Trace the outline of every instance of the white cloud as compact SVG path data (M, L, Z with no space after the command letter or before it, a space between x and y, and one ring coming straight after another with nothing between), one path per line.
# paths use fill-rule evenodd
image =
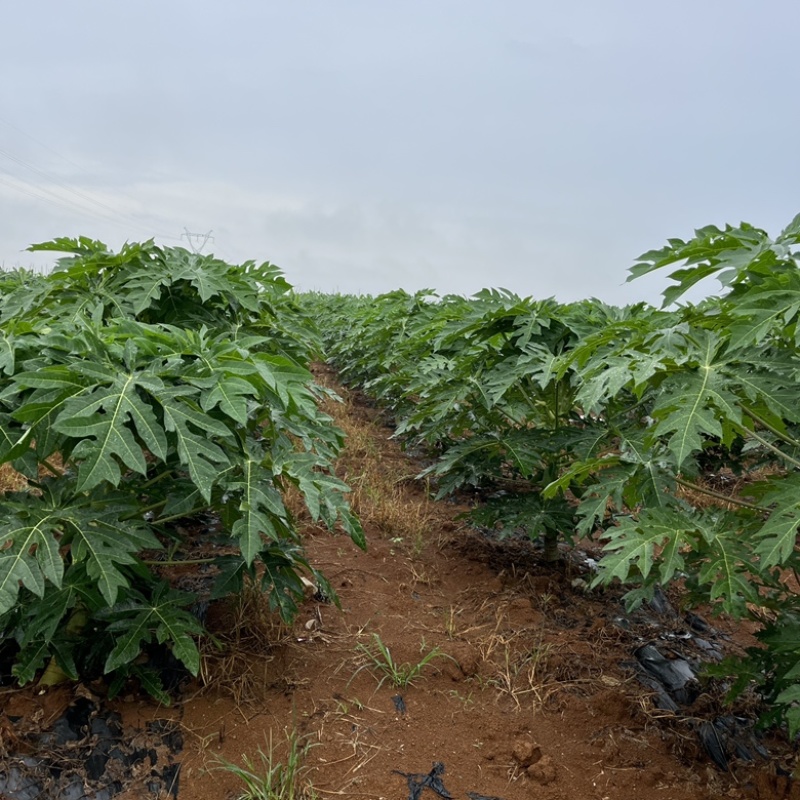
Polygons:
M637 254L702 225L744 219L776 231L796 213L798 169L795 138L800 112L791 102L796 84L793 32L800 21L800 5L785 0L759 6L739 0L659 5L570 0L557 4L516 0L493 4L467 0L381 4L352 0L313 6L243 0L223 5L203 0L127 5L75 0L69 7L52 4L44 17L32 3L10 6L5 29L14 31L0 52L0 68L9 79L0 85L0 123L0 261L27 264L26 244L62 235L90 235L115 245L155 233L176 244L183 230L215 232L215 249L228 260L271 259L299 286L375 292L400 286L469 294L486 285L502 285L519 293L573 299L593 294L616 303L657 295L661 276L624 285L628 267ZM39 170L34 172L3 154L3 150Z

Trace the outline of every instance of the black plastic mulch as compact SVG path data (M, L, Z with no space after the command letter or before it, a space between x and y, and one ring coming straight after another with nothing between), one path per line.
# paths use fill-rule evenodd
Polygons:
M472 800L502 800L504 799L496 796L488 796L473 792L467 792L467 796Z
M142 731L124 730L119 715L86 698L78 698L47 730L32 730L27 720L8 718L19 733L18 739L24 752L8 753L0 764L0 796L6 800L109 800L122 791L135 788L141 798L178 797L180 766L174 759L182 751L183 741L179 728L171 720L154 720Z
M454 796L446 788L442 780L445 769L443 762L434 762L431 770L427 774L407 773L397 770L392 770L393 774L398 774L406 779L409 791L408 800L421 800L423 792L427 789L445 800L454 800ZM467 797L471 800L504 800L495 796L488 796L475 792L467 792Z
M406 779L409 790L408 800L420 800L424 790L428 788L441 797L447 800L453 800L453 796L449 792L444 785L441 778L445 771L444 763L439 762L434 762L431 770L428 774L405 773L395 769L392 773L400 775Z
M724 654L726 636L717 631L703 618L691 612L680 616L660 589L649 604L650 611L655 612L657 619L648 618L646 613L635 613L627 618L620 618L621 626L632 633L641 631L644 626L657 635L632 651L636 661L629 665L636 673L639 681L653 691L653 701L656 706L687 720L694 730L703 749L719 769L728 772L732 760L752 762L757 758L768 759L769 753L761 742L754 720L729 714L703 720L693 707L703 691L699 677L705 664L720 661Z

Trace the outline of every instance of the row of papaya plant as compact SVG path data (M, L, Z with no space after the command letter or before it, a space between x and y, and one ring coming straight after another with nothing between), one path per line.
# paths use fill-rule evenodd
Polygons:
M339 525L362 547L363 535L345 500L346 487L332 473L343 435L317 407L322 390L315 385L307 365L319 348L316 334L292 299L291 287L272 264L234 266L178 248L160 248L152 242L126 245L115 254L99 241L60 239L30 249L67 253L49 276L18 272L0 275L0 463L10 463L29 481L27 490L0 495L0 630L4 652L15 656L14 676L24 684L47 667L43 680L109 675L113 692L135 675L151 693L166 699L155 675L140 656L151 645L165 645L193 674L198 672L200 623L190 610L197 597L177 589L163 577L189 547L187 520L212 521L220 530L220 555L212 566L214 598L241 591L246 580L261 586L274 610L290 618L303 591L302 572L327 585L306 559L294 519L283 499L290 486L299 491L311 516L333 528Z
M615 309L593 300L569 304L523 299L504 291L484 291L471 298L395 292L375 298L309 296L304 300L321 322L327 352L346 380L360 385L390 409L403 440L435 457L425 474L436 481L440 496L470 487L480 488L488 500L474 516L506 530L522 528L543 542L545 559L558 559L558 541L593 536L603 541L605 552L594 584L629 583L628 602L632 607L653 595L657 587L681 578L689 602L759 621L761 646L750 650L747 659L722 668L738 675L735 690L756 684L771 709L765 720L787 719L793 736L800 727L800 606L796 589L796 537L800 516L800 358L800 216L775 239L751 225L703 228L689 241L673 239L663 248L641 256L630 278L676 265L663 301L667 308L701 279L715 275L724 287L718 297L661 311L644 304ZM742 476L747 489L735 496L717 490L709 473Z

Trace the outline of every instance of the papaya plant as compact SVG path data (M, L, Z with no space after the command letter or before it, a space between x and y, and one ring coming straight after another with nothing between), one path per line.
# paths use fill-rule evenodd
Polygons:
M800 728L800 648L797 643L798 596L787 576L798 575L797 529L800 524L800 414L797 403L800 260L800 215L775 239L751 225L702 228L691 241L671 240L665 248L645 254L632 270L632 277L677 264L682 266L669 275L675 283L663 293L667 305L704 277L718 275L724 289L720 296L673 311L673 325L659 329L648 323L630 326L619 342L603 348L599 333L586 341L582 372L587 391L594 393L599 408L612 397L607 374L623 359L628 375L618 386L638 399L647 412L647 424L638 437L634 458L622 447L600 458L571 466L574 474L592 475L585 490L598 501L590 520L605 523L607 543L596 584L618 579L636 586L628 595L631 605L651 596L656 587L681 576L693 601L760 622L766 613L772 621L757 634L765 647L751 649L746 661L725 665L752 679L775 711L768 719L786 718L793 736ZM715 463L744 477L748 488L738 496L721 495L703 481L708 452L713 452ZM683 488L712 500L704 509L690 503ZM606 508L627 509L615 524L607 524ZM624 471L628 495L620 496L620 470ZM657 478L660 489L653 493L650 478ZM735 685L740 691L749 682L740 680Z
M321 411L308 362L317 344L314 331L294 304L288 284L271 264L230 266L214 258L144 242L112 254L100 241L60 239L31 249L69 252L52 274L32 281L8 278L0 289L0 463L10 463L27 477L31 490L0 496L0 631L19 646L14 675L27 682L51 659L65 676L109 674L116 689L132 673L163 699L155 678L137 659L153 643L164 644L196 675L200 660L195 640L203 628L189 610L197 598L170 587L162 572L186 544L186 520L216 518L222 532L213 597L241 591L246 579L260 584L274 609L289 619L304 591L300 574L306 571L333 596L324 579L306 560L294 518L283 500L289 486L298 489L312 518L342 529L361 547L364 536L345 499L346 486L334 476L333 463L343 435ZM156 558L165 549L173 558Z

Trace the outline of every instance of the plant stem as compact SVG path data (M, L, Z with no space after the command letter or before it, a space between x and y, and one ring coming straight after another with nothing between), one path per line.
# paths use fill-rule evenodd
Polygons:
M749 436L755 439L760 443L772 451L777 455L795 467L800 469L800 461L785 453L779 448L754 431L748 429L743 426L736 426L740 428L744 435Z
M777 436L783 441L796 447L800 447L800 443L795 440L787 434L778 430L768 422L759 416L747 406L740 404L740 406L744 412L760 425L770 431Z
M46 459L41 459L40 463L48 469L54 476L59 477L63 477L63 470L59 469L53 465Z
M207 510L209 508L208 504L203 506L195 508L185 512L157 519L152 522L153 525L162 524L183 518L189 517L197 513Z
M165 478L174 474L174 470L168 470L164 472L157 475L153 478L145 482L140 485L140 489L146 489Z
M763 513L769 513L770 509L736 498L728 496L722 493L709 488L700 486L689 481L676 477L676 483L684 487L705 495L713 497L722 501Z
M557 531L545 530L543 537L543 560L547 563L553 563L559 560L558 542L559 536Z
M124 520L132 519L133 518L142 516L150 511L163 507L166 503L165 499L147 506L143 506L139 508L134 512L130 514L123 517Z

